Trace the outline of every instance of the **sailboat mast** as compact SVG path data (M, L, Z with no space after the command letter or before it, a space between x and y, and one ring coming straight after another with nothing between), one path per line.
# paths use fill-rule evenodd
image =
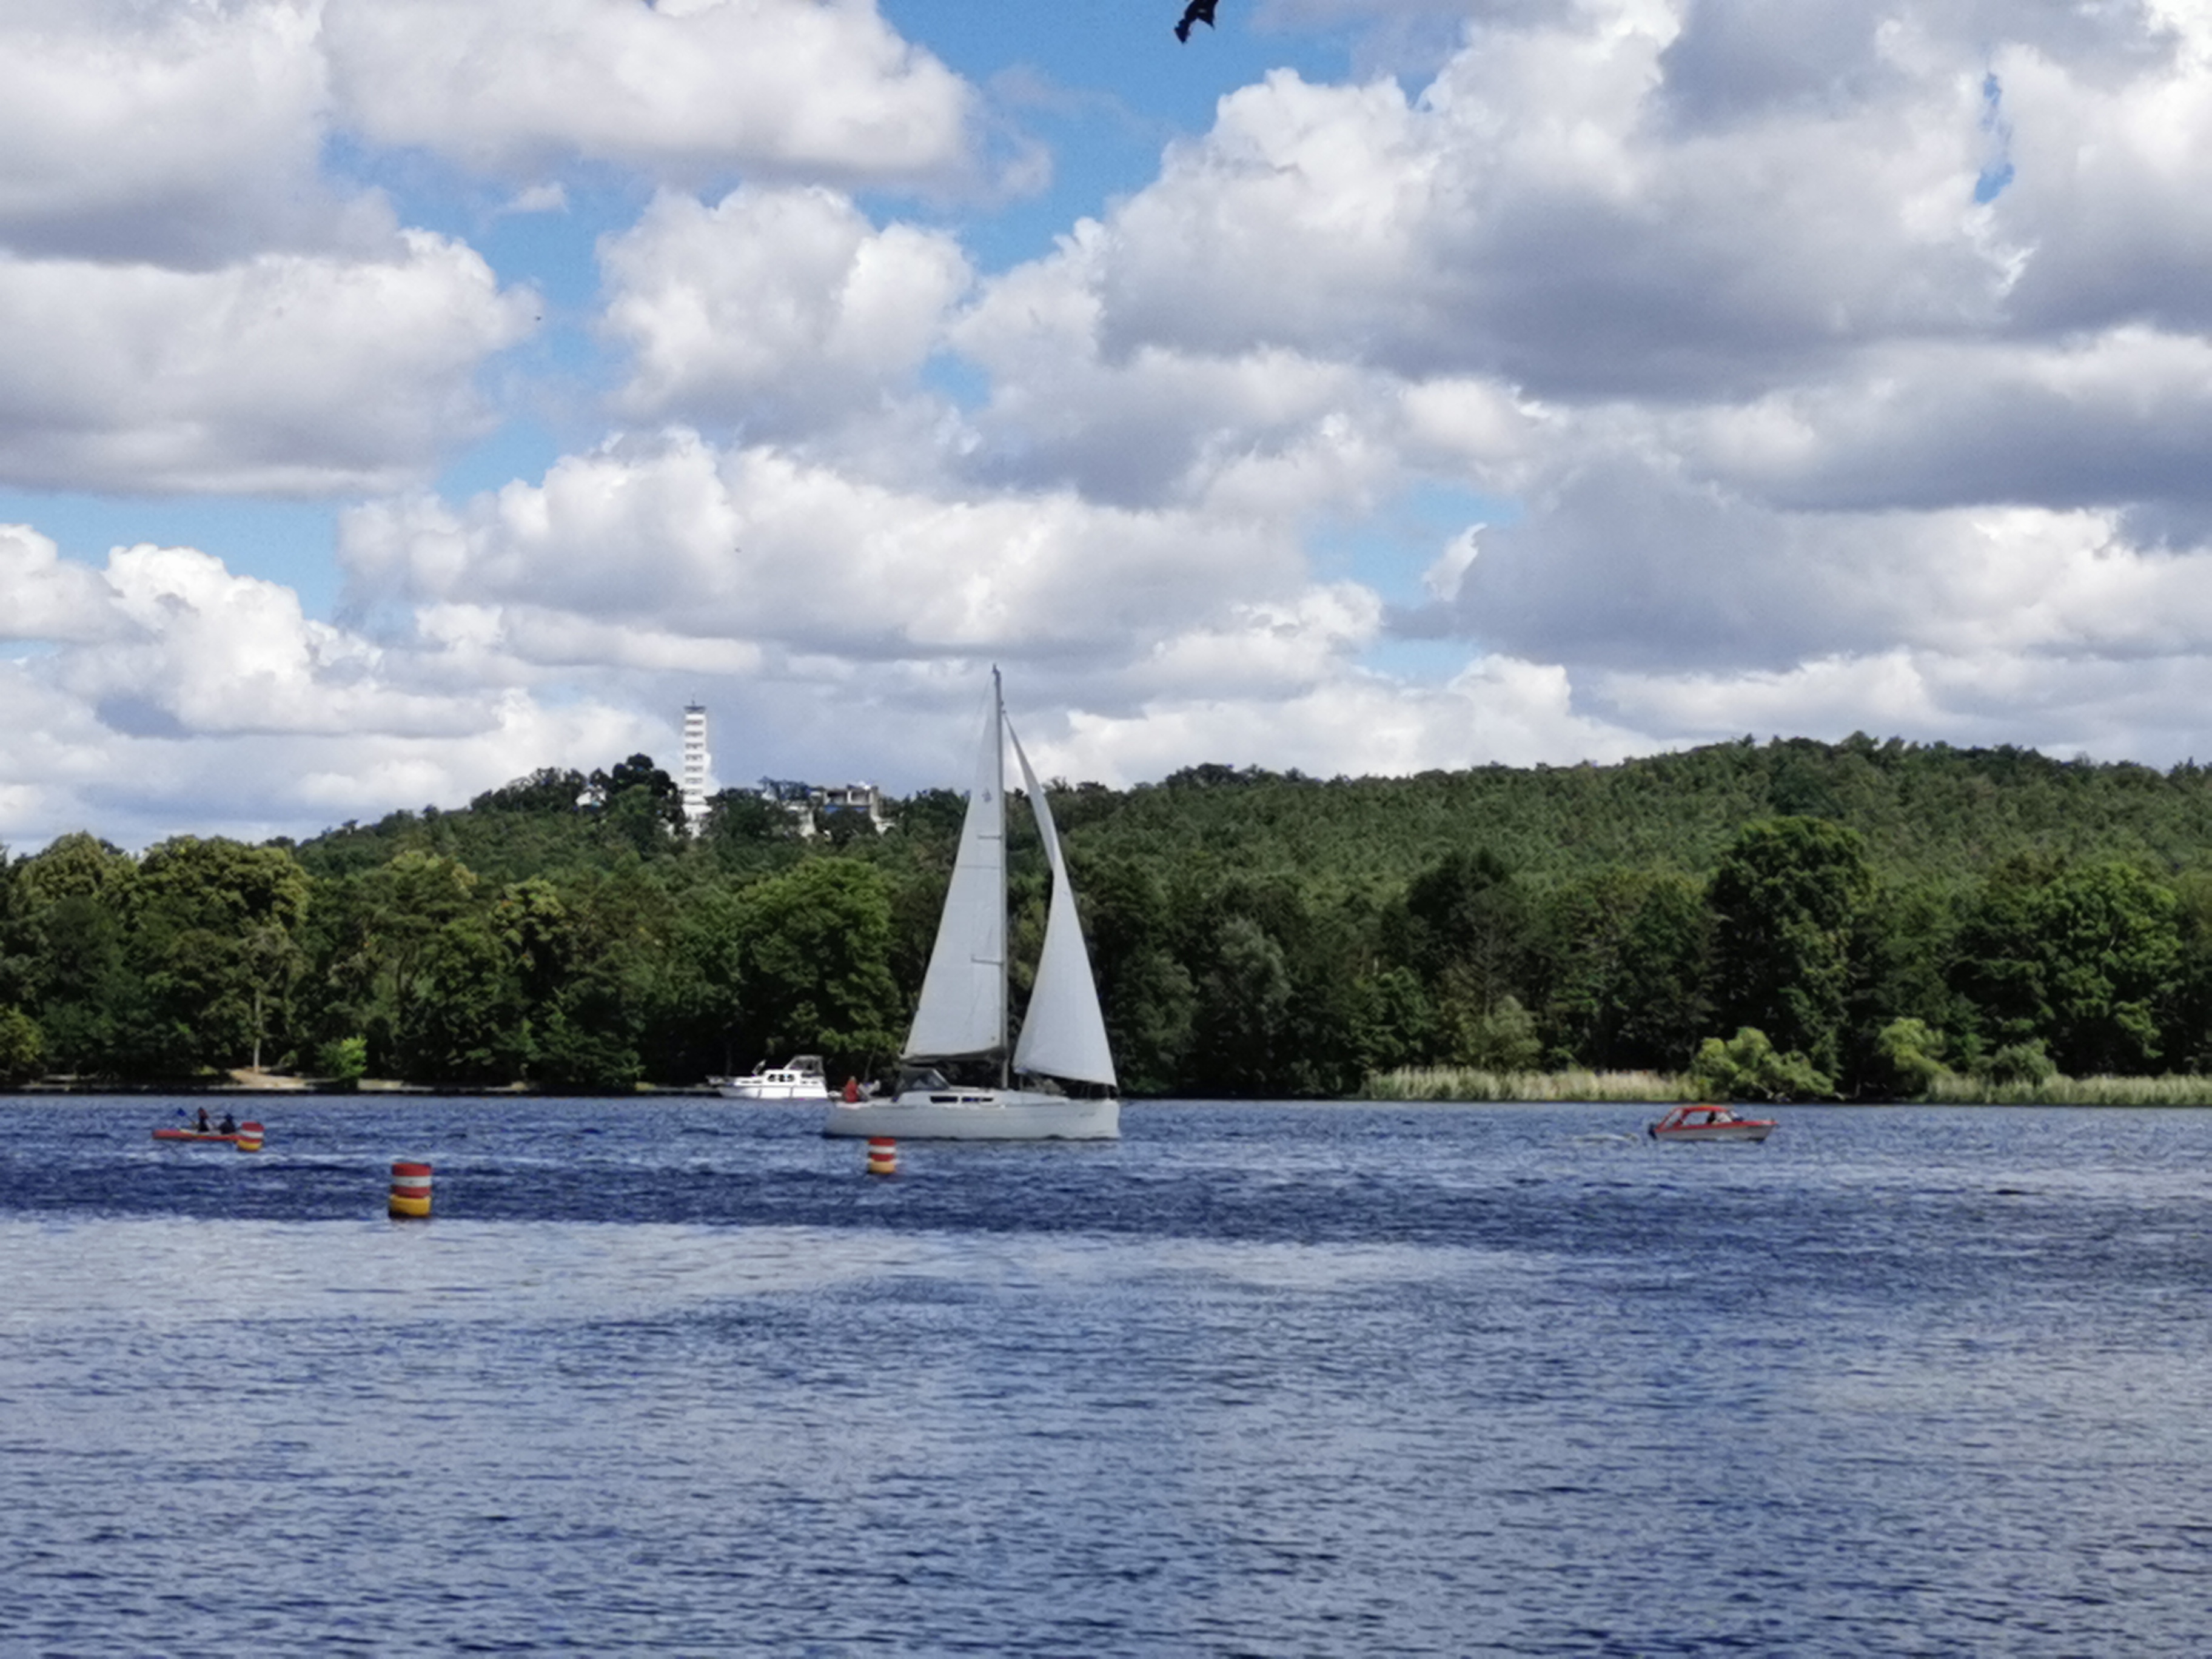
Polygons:
M1001 806L1001 851L999 872L999 912L1002 918L1008 915L1008 882L1004 848L1005 720L1000 673L995 664L993 670L994 701L992 752L995 771L995 795ZM1012 1083L1010 1012L1010 937L1000 950L999 1048L1001 1058L1001 1088L1009 1088Z

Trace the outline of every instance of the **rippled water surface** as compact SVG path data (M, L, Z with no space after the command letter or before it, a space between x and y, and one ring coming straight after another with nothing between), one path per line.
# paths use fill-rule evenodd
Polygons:
M1115 1146L905 1146L896 1180L866 1178L859 1143L822 1140L805 1109L711 1102L268 1101L265 1152L151 1142L177 1103L146 1097L0 1103L0 1651L71 1655L429 1650L1322 1654L2179 1654L2212 1651L2212 1114L1792 1109L1766 1146L1652 1147L1639 1109L1132 1104ZM394 1158L434 1163L434 1218L392 1224L382 1203Z

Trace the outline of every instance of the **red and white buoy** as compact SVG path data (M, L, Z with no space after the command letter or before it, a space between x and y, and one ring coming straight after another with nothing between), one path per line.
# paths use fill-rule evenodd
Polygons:
M428 1218L431 1214L432 1164L402 1161L392 1164L392 1178L387 1212L392 1218Z
M889 1137L871 1137L867 1143L866 1172L872 1176L891 1176L896 1173L897 1162L895 1139Z
M243 1152L258 1152L262 1149L264 1139L264 1126L258 1121L250 1121L239 1123L234 1143L237 1151Z

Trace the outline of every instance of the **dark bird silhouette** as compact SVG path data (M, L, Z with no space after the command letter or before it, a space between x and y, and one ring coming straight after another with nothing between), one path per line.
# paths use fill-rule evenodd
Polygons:
M1187 43L1194 22L1202 22L1211 28L1215 27L1215 12L1218 0L1188 0L1183 16L1175 26L1174 32L1179 40Z

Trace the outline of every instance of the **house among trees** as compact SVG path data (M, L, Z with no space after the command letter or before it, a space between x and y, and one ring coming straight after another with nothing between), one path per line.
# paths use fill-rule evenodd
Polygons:
M881 836L893 824L884 808L884 797L878 787L866 781L821 787L799 781L762 778L760 792L763 799L780 803L790 815L801 840L842 833L835 825L863 820L872 832Z

